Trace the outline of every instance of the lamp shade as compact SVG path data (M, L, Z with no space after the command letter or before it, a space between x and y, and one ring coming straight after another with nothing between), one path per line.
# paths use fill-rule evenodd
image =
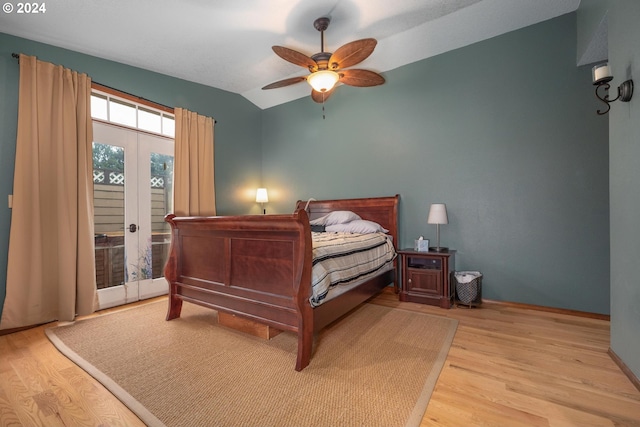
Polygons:
M312 86L315 91L319 92L323 92L328 91L332 89L339 79L338 73L328 70L322 70L313 73L307 77L307 82Z
M256 203L266 203L268 202L268 198L267 189L265 188L258 188L256 194Z
M427 221L429 225L430 224L448 224L448 219L447 212L445 204L431 204Z
M610 67L607 62L606 64L601 64L597 65L592 68L592 76L593 84L595 85L603 83L607 83L613 79Z

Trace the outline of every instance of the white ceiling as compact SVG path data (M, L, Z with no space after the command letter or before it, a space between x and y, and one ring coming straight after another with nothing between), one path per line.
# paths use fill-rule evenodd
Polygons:
M382 72L574 11L578 8L581 0L179 0L58 0L46 3L46 13L39 14L0 13L0 32L25 38L135 66L240 94L262 109L310 95L310 88L305 82L284 88L262 91L264 85L289 77L306 75L305 70L281 59L271 49L272 45L281 45L309 55L320 52L320 34L313 26L314 19L329 15L331 23L325 33L325 50L332 52L344 44L357 39L371 37L378 39L378 45L370 57L356 67Z

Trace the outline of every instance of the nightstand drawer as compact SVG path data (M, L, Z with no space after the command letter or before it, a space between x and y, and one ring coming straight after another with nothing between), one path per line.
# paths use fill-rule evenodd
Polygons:
M407 262L407 266L410 268L421 269L438 270L442 270L442 258L422 257L413 257L409 256Z

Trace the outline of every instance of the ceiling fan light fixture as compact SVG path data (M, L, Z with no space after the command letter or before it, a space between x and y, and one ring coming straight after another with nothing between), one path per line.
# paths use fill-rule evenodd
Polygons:
M307 81L312 87L315 91L320 92L325 92L331 90L338 81L340 77L338 73L328 70L322 70L313 73L307 77Z

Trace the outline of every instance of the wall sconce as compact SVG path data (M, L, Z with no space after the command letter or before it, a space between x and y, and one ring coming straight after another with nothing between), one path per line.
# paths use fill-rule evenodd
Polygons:
M597 110L597 115L603 115L609 112L611 103L619 99L624 102L628 102L631 100L633 92L633 81L630 79L623 82L618 88L618 94L615 99L609 100L608 90L611 88L609 83L613 78L610 68L608 64L601 64L593 67L592 72L593 83L596 87L596 97L607 105L607 109L605 111ZM598 91L602 87L604 91L604 96L600 96Z
M264 209L264 203L268 203L268 198L267 189L265 188L258 188L256 192L256 203L260 203L263 211L263 214L266 214L266 209Z
M445 204L431 204L427 220L428 224L437 224L437 233L436 246L428 248L430 251L441 252L448 252L448 248L440 247L440 233L439 228L440 224L448 224L448 219L447 212Z

